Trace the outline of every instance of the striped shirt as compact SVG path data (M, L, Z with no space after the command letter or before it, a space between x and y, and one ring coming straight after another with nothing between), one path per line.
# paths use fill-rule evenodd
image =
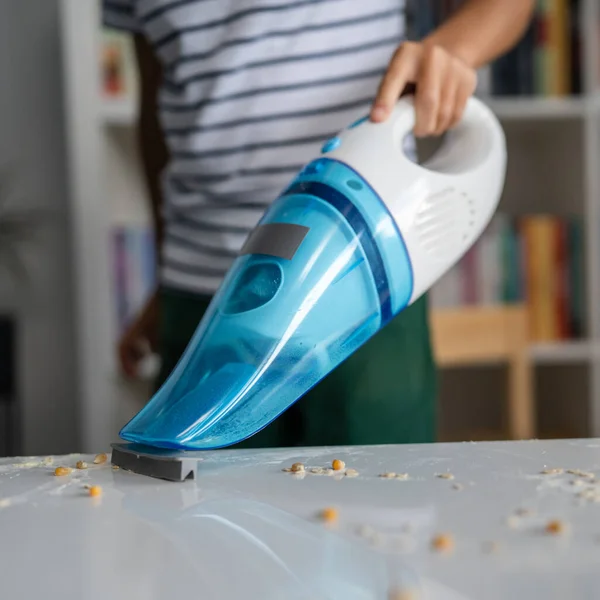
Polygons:
M323 141L368 111L390 57L404 36L404 0L103 0L105 25L142 34L153 47L162 64L164 73L158 100L160 120L171 158L162 178L164 231L161 283L166 286L202 294L213 294L246 238L267 207L307 162L319 153Z

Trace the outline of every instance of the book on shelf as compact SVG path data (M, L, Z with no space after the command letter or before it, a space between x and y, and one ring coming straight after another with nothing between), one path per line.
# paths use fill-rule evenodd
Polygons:
M532 342L550 342L582 337L584 328L583 223L579 217L560 217L542 214L511 218L503 214L497 214L481 236L459 262L431 288L430 303L433 308L524 303L528 306L530 322L530 334Z
M156 269L157 265L154 233L151 227L139 225L125 225L114 227L112 235L113 283L114 303L116 308L117 328L119 332L123 332L145 303L154 290L156 283Z
M557 97L580 94L582 90L581 79L581 41L580 22L581 0L537 0L533 16L522 38L517 45L490 65L480 70L477 94L483 96L553 96ZM462 4L462 0L408 0L409 35L414 39L421 39L437 27Z

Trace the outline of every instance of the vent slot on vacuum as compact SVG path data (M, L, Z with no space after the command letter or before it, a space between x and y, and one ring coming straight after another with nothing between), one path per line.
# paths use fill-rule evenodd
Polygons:
M425 198L421 203L416 214L415 226L422 248L431 256L440 260L447 260L448 256L461 253L464 246L470 243L477 220L476 202L465 193L449 187Z

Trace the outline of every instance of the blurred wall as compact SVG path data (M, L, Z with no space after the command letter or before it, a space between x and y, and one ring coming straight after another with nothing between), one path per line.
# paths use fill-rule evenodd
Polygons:
M72 290L68 211L58 0L0 0L0 166L10 164L13 168L18 196L25 203L50 209L52 213L37 241L37 245L28 255L32 284L28 287L15 288L7 279L5 274L0 274L0 310L14 309L20 320L18 377L21 408L21 454L40 454L70 452L79 448L74 333L74 300Z

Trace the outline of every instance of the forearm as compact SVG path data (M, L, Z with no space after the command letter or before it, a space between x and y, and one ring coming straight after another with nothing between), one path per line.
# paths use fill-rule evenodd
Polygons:
M163 236L162 217L161 218L162 192L160 182L161 173L167 163L168 157L168 152L159 121L157 102L157 92L161 75L156 59L151 55L147 43L142 38L136 38L136 48L141 82L138 127L137 133L141 159L150 201L157 247L161 245Z
M151 114L147 107L141 109L138 124L138 140L141 158L147 189L151 203L152 218L155 231L156 243L160 246L163 236L163 232L161 212L162 200L162 192L160 182L160 175L167 162L167 153L155 114Z
M536 0L466 0L463 4L447 21L425 38L424 42L440 46L472 68L476 69L494 60L515 45L524 33L531 18Z

